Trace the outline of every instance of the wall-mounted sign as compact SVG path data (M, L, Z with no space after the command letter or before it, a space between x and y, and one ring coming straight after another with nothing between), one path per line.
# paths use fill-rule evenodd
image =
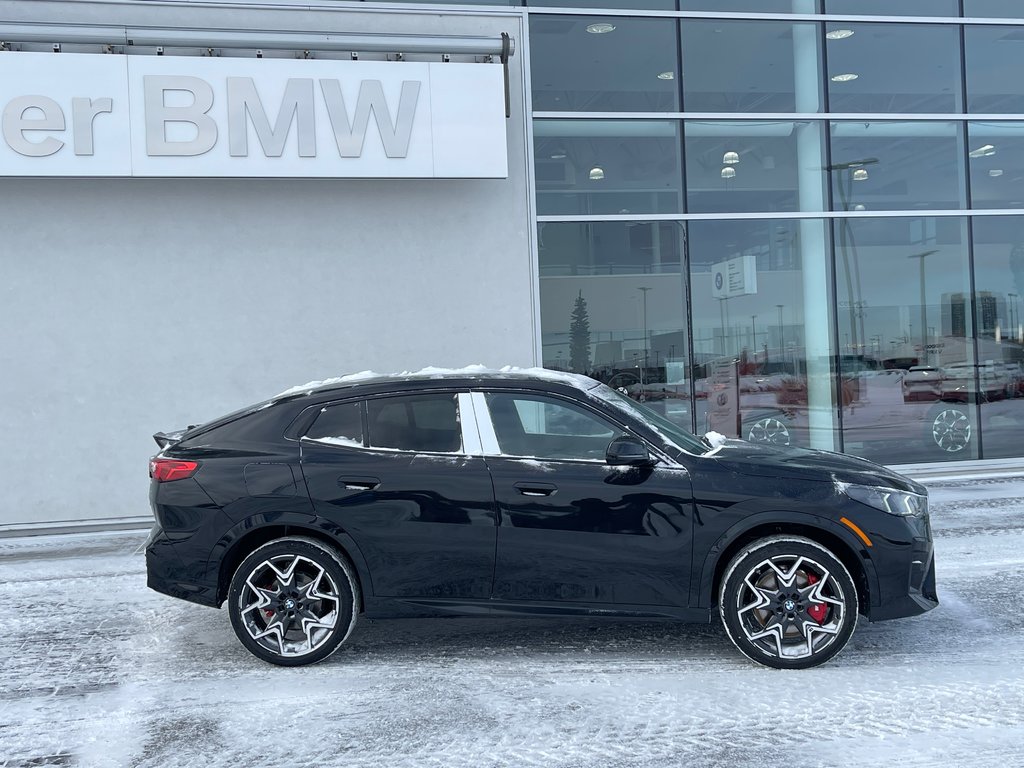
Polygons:
M0 52L0 176L40 176L422 178L505 178L508 174L502 69L499 65L450 63L378 62L32 53Z
M737 296L757 293L757 280L756 259L755 255L746 255L713 264L711 272L712 278L712 294L714 298L723 299Z

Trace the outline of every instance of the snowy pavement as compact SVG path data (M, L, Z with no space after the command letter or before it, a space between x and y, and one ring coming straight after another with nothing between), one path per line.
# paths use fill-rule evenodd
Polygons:
M226 614L147 591L138 533L0 539L0 766L375 766L611 768L633 766L1021 766L1024 758L1024 480L931 484L941 607L920 618L860 626L844 654L824 667L795 673L755 667L732 648L721 627L611 621L460 619L363 623L347 646L321 665L293 670L261 664L235 641Z

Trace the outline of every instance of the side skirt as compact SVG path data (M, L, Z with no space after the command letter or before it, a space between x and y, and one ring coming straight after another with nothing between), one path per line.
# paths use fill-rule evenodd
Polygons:
M637 619L669 619L689 623L710 623L713 613L707 608L685 608L670 606L630 605L612 605L601 603L526 602L502 600L473 600L438 598L375 598L365 597L365 615L372 619L451 616L474 617L599 617Z

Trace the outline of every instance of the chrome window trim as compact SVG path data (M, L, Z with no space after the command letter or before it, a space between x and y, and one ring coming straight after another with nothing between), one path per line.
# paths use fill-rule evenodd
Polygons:
M500 449L483 392L475 391L470 393L470 397L482 451L485 456L502 456Z
M457 397L459 422L462 435L462 451L465 455L474 456L480 456L484 454L475 406L470 393L459 391Z

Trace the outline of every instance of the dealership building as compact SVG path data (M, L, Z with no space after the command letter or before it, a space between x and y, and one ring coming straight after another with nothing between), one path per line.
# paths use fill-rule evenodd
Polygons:
M691 430L857 454L885 464L1009 471L1024 460L1024 85L1024 8L1018 0L542 0L450 4L322 0L0 0L0 413L5 427L0 533L94 525L135 525L148 514L146 469L154 432L202 422L307 381L368 369L386 372L472 364L536 366L583 372L619 388Z

